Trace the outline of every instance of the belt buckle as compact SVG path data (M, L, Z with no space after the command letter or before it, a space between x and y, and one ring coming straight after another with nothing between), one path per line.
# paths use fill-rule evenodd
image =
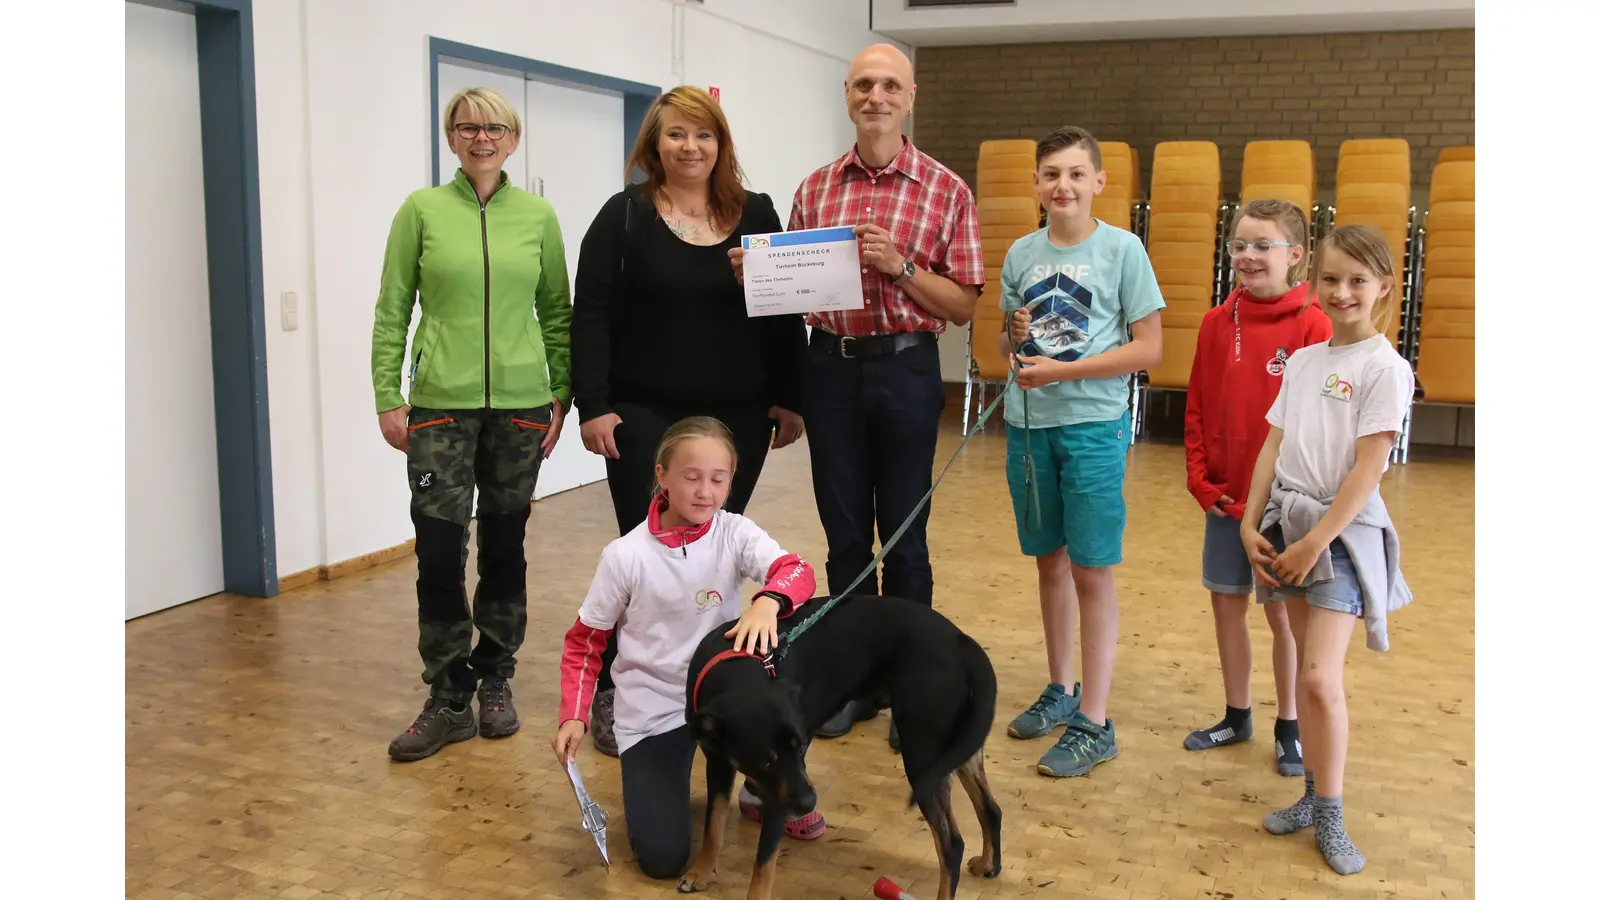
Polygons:
M841 358L846 359L851 359L855 358L850 351L850 347L855 339L851 336L840 335L839 340L839 345Z

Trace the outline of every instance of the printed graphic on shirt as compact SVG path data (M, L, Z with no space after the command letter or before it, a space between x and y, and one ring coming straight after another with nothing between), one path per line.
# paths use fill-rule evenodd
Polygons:
M1089 274L1088 266L1043 266L1035 266L1032 274L1039 279L1022 292L1023 309L1030 313L1029 340L1024 347L1024 353L1068 361L1081 359L1089 342L1089 313L1094 301L1092 292L1073 278L1069 271L1082 278Z
M703 613L707 611L722 606L723 598L719 591L712 589L702 589L695 595L695 603L697 607L697 614Z
M1286 369L1289 356L1286 347L1278 347L1275 354L1269 361L1266 366L1267 372L1274 377L1281 377Z
M1353 385L1337 373L1333 373L1328 376L1323 385L1321 392L1323 396L1345 402L1350 402L1353 391Z

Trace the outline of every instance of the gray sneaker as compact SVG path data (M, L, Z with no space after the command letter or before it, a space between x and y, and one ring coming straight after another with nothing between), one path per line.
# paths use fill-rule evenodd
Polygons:
M479 734L486 738L497 738L511 735L518 731L520 724L513 704L510 686L505 679L494 678L482 680L477 693L479 708Z
M595 749L604 755L615 758L620 756L614 732L615 688L596 693L591 710L591 733Z
M1072 694L1068 695L1062 685L1051 683L1029 708L1014 719L1008 729L1008 734L1015 738L1029 740L1045 736L1057 728L1065 725L1079 708L1081 685L1075 683Z
M407 730L392 740L388 751L391 759L397 761L414 761L430 757L447 744L470 739L477 734L475 718L470 706L459 712L450 710L446 700L430 696L419 716Z

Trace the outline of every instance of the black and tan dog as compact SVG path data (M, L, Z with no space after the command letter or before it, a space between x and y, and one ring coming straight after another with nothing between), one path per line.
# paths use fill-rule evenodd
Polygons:
M994 878L1000 871L1001 811L987 783L982 752L996 712L996 680L992 664L981 646L932 608L894 597L852 596L842 600L795 639L781 662L772 667L755 655L735 652L719 627L700 643L688 669L687 715L690 728L706 759L708 798L703 843L679 885L680 892L705 890L718 864L736 770L749 778L763 804L762 826L748 898L770 898L786 815L810 813L817 799L806 772L805 753L814 732L849 699L887 700L898 728L904 769L916 803L933 833L941 869L939 900L955 897L964 847L951 807L951 776L958 776L974 806L983 832L983 852L968 865L972 873ZM817 597L782 625L784 634L826 600Z

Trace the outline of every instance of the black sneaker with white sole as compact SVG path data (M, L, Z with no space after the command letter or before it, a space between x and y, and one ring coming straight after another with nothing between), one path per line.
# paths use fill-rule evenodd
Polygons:
M469 704L460 710L452 710L445 699L430 697L419 715L408 729L391 741L388 752L391 759L397 761L414 761L430 757L448 744L470 739L477 734L475 717Z

